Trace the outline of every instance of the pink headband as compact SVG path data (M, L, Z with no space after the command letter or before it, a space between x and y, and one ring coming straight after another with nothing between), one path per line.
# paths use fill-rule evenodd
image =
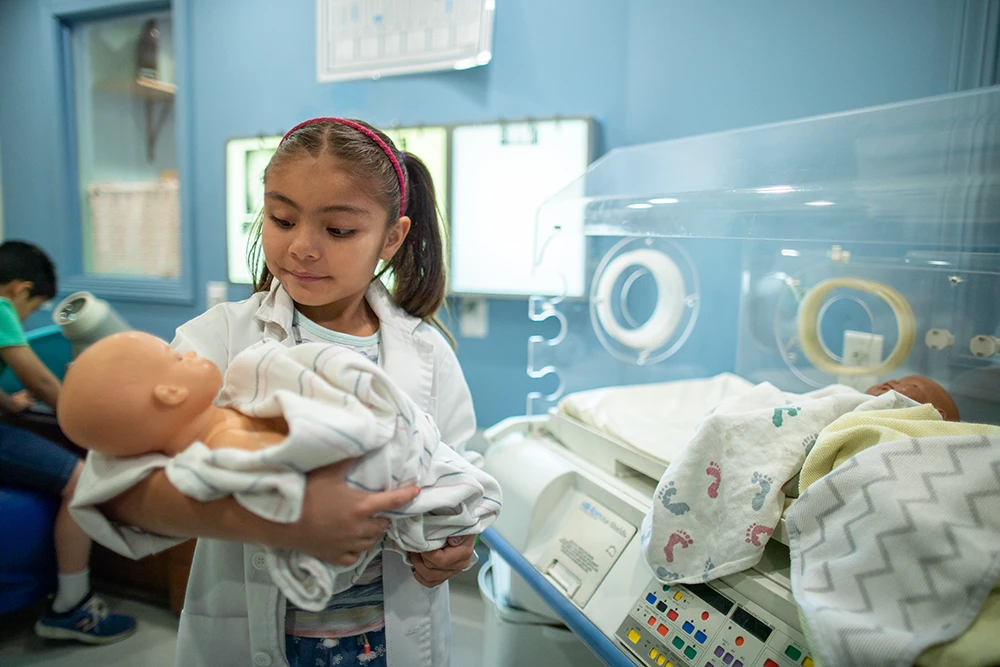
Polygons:
M400 217L405 215L407 198L406 193L404 172L392 149L372 130L358 123L347 119L331 117L318 117L301 122L288 131L283 137L279 145L294 132L308 125L323 122L335 123L349 127L360 132L369 138L383 150L393 165L398 179L401 194Z

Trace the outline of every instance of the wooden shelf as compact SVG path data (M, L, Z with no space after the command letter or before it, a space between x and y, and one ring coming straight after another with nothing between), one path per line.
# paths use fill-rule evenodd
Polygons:
M139 77L134 80L116 81L102 81L94 85L97 90L129 95L152 101L159 101L168 102L174 99L176 92L176 84L143 77Z

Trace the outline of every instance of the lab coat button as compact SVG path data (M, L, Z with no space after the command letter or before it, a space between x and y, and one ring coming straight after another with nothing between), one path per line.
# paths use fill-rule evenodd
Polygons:
M272 663L272 657L267 653L262 651L255 653L253 660L255 664L261 667L269 667Z
M263 570L267 567L267 562L266 555L262 552L256 552L252 557L252 564L255 569L259 570Z

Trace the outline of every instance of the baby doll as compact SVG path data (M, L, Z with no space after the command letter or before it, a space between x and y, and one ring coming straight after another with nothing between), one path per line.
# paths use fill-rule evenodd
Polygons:
M422 489L414 501L394 512L382 547L405 553L432 551L458 536L481 533L499 514L501 493L497 483L442 441L434 422L373 363L349 349L322 343L305 343L289 348L272 341L249 348L231 360L224 379L214 364L191 353L180 353L150 334L128 331L98 341L79 356L66 375L57 410L58 421L69 438L100 455L119 458L159 452L170 457L165 468L169 481L185 494L202 502L231 494L244 508L274 522L295 522L300 516L307 471L348 458L357 458L346 482L364 490L384 490L414 483ZM351 568L338 568L303 554L266 549L271 578L300 609L322 610L331 596L350 587L379 550L366 551Z
M865 393L875 396L881 395L892 390L920 403L933 405L938 412L945 421L960 421L958 408L950 395L942 386L930 379L922 376L908 376L898 380L891 380L868 388Z
M223 386L223 377L213 362L197 357L193 352L179 353L154 336L141 332L129 331L106 337L91 346L75 360L66 374L57 409L57 419L65 435L84 448L117 457L135 456L156 452L175 457L196 441L213 449L221 447L255 449L280 443L287 436L288 428L283 419L251 418L233 409L216 407L212 402Z

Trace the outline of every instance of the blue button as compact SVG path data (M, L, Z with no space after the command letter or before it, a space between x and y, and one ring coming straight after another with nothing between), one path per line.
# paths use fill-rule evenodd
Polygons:
M646 597L646 601L650 604L655 604L656 600L657 600L656 596L652 593L648 593Z
M700 643L704 643L707 638L707 636L704 632L700 631L699 631L695 633L695 635L696 640Z
M694 631L694 625L689 621L688 621L684 623L682 627L684 631L690 634Z

